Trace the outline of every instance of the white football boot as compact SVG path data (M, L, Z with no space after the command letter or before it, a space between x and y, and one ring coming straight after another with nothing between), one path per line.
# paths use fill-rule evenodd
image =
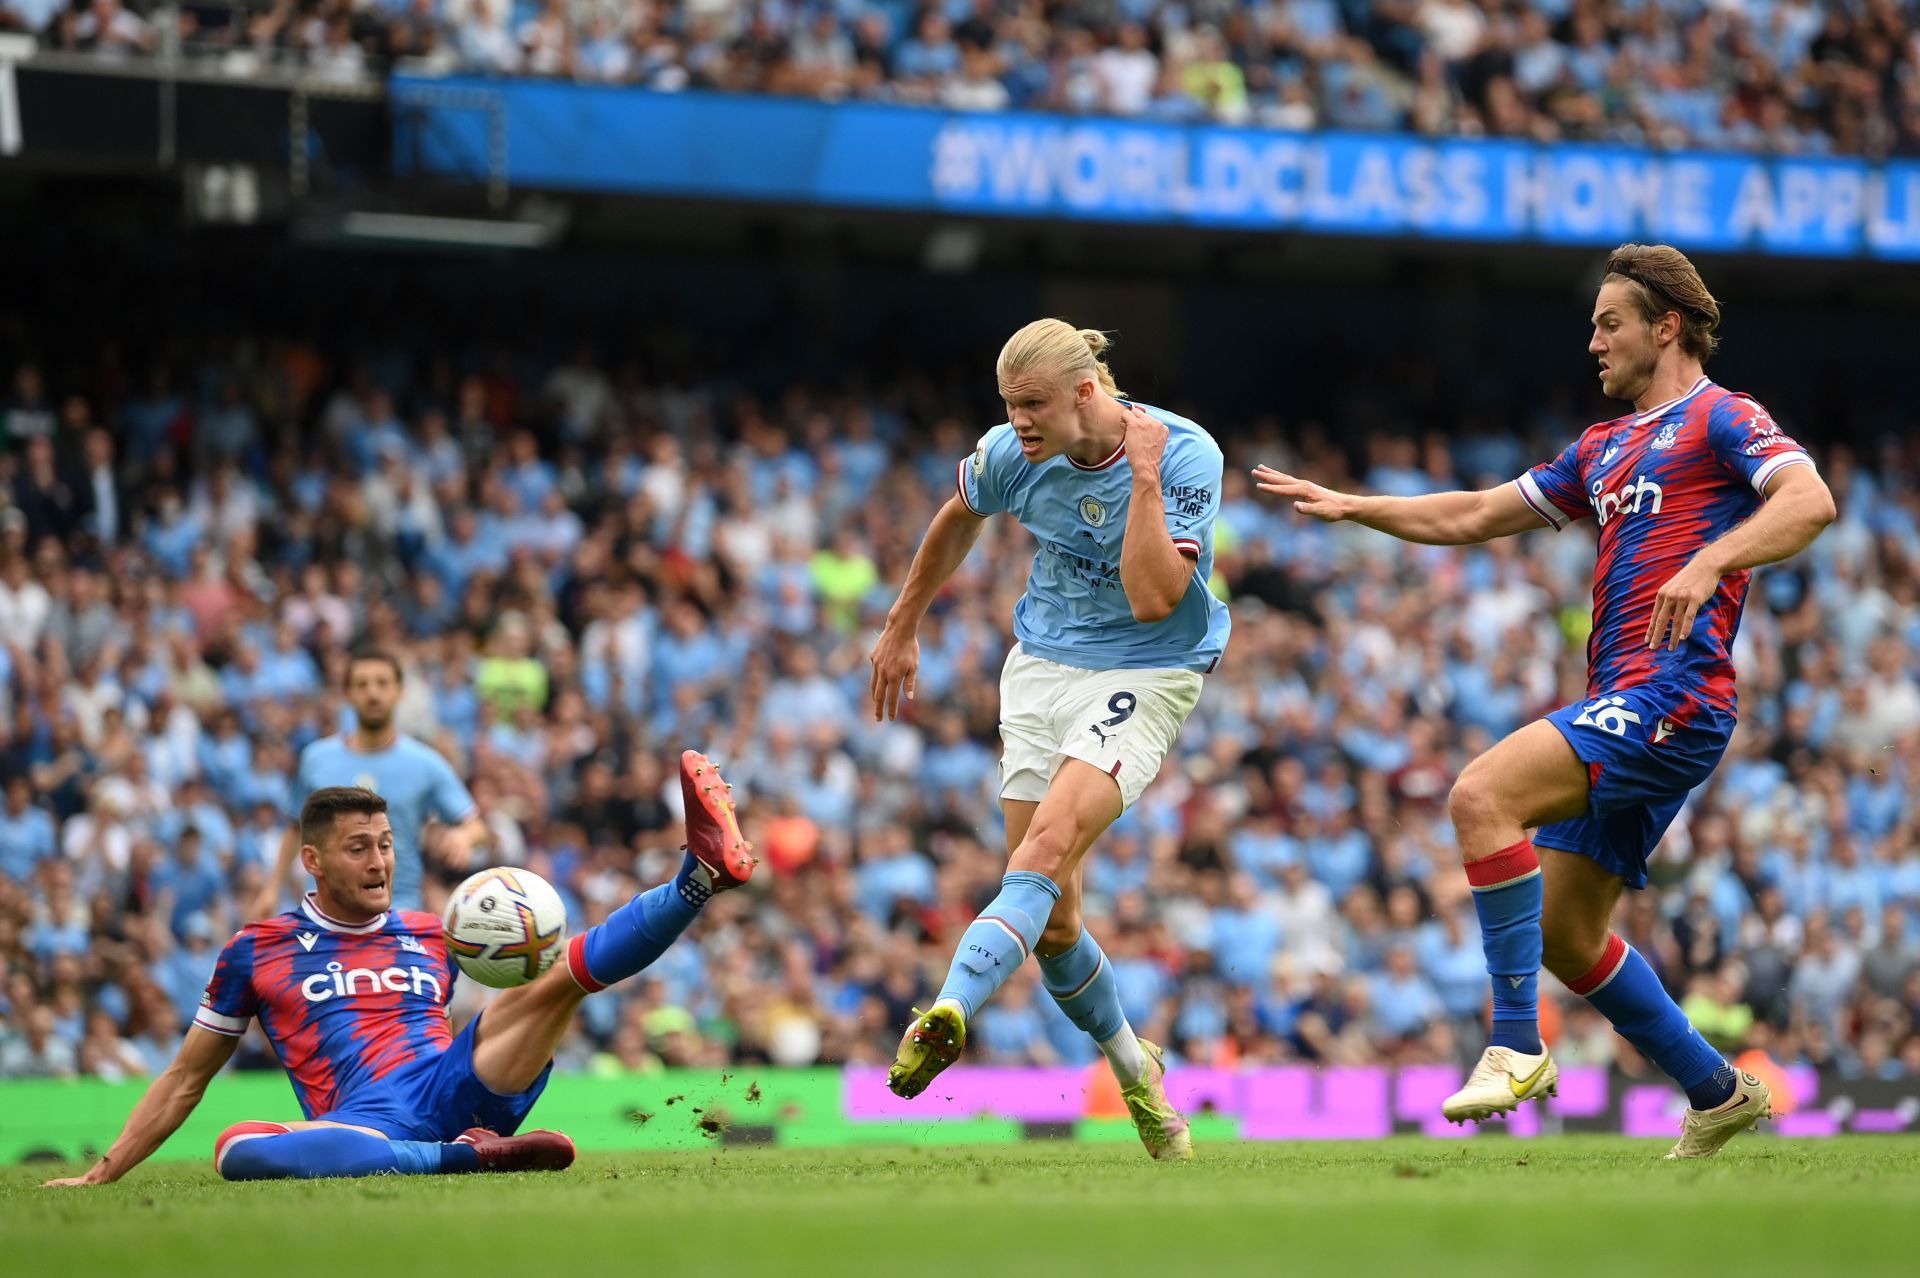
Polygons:
M1770 1090L1758 1077L1744 1071L1736 1071L1734 1095L1720 1106L1704 1111L1688 1107L1683 1116L1680 1139L1664 1157L1668 1160L1709 1158L1717 1154L1726 1143L1739 1133L1757 1125L1760 1120L1771 1117Z
M1442 1107L1444 1117L1457 1124L1468 1120L1477 1121L1513 1111L1524 1101L1557 1094L1558 1069L1547 1050L1532 1056L1507 1047L1489 1046L1461 1088L1445 1100Z

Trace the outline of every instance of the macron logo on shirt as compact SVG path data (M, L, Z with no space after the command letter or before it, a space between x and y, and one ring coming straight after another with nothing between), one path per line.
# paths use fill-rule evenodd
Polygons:
M298 940L304 951L310 952L313 948L317 941L317 933L311 932L298 933Z

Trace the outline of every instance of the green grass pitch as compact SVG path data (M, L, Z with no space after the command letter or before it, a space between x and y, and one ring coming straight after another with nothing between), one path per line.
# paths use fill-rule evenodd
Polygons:
M1867 1137L1798 1142L1744 1136L1711 1164L1664 1164L1662 1143L1582 1136L1520 1142L1494 1137L1455 1143L1406 1138L1371 1143L1209 1144L1191 1166L1154 1166L1136 1148L1068 1143L964 1150L870 1148L843 1152L730 1147L685 1154L589 1155L567 1174L224 1185L205 1164L146 1167L109 1189L42 1191L35 1186L53 1167L0 1171L0 1269L26 1277L257 1273L266 1278L410 1273L658 1278L674 1274L989 1275L1210 1278L1216 1275L1604 1275L1608 1278L1768 1274L1909 1275L1920 1273L1920 1138Z

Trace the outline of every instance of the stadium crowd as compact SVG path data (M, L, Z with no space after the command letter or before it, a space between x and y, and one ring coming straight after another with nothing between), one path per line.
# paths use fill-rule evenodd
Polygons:
M672 872L681 840L674 760L689 743L713 751L738 786L763 869L631 986L589 1000L561 1068L615 1072L672 1064L882 1062L1004 867L996 795L997 675L1031 545L1010 521L994 520L925 625L917 696L902 723L871 722L865 653L919 537L979 430L909 383L754 396L690 375L666 346L614 366L587 347L543 365L347 356L288 336L190 348L145 376L106 351L51 383L32 362L9 370L0 407L0 1076L149 1076L167 1062L286 825L296 751L350 716L338 693L346 654L359 644L395 653L407 672L400 724L454 759L492 833L486 856L548 875L581 927ZM1244 472L1254 460L1399 493L1509 478L1584 426L1562 407L1506 429L1417 437L1376 387L1340 439L1307 422L1214 423L1229 452L1216 585L1235 609L1233 644L1158 781L1095 851L1087 879L1088 920L1112 956L1132 1022L1194 1061L1456 1062L1479 1048L1487 978L1444 803L1463 762L1533 714L1583 696L1591 525L1463 551L1406 547L1360 529L1322 527L1253 499ZM1840 446L1817 448L1843 514L1807 556L1759 575L1739 643L1744 723L1728 759L1669 835L1651 889L1624 904L1620 924L1717 1044L1873 1078L1920 1078L1920 649L1920 441L1910 434L1865 459ZM1038 989L1030 965L976 1021L973 1060L1090 1062L1095 1053ZM1548 982L1547 1033L1563 1061L1644 1068L1586 1005ZM255 1027L237 1066L273 1066Z
M388 69L557 77L670 90L693 88L921 103L973 110L1031 109L1271 126L1622 142L1664 147L1882 155L1920 150L1920 5L1908 0L1226 0L756 0L191 0L162 10L145 0L0 0L0 25L35 32L51 46L125 57L160 47L155 22L175 11L187 51L223 57L240 73L266 60L292 63L323 77L354 80Z

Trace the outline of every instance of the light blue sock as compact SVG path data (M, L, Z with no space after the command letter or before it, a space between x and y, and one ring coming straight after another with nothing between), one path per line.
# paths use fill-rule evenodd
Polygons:
M637 974L655 962L697 917L700 909L711 895L695 860L689 855L676 879L646 891L612 913L605 921L569 942L568 964L577 982L593 992Z
M1096 1043L1105 1043L1119 1033L1126 1023L1112 967L1095 939L1084 928L1073 945L1060 954L1038 956L1043 984L1073 1024L1093 1037Z
M472 1172L479 1167L475 1150L466 1144L396 1141L346 1128L313 1128L234 1141L218 1162L221 1176L231 1181L295 1178L302 1179L369 1176L377 1174L424 1175Z
M1013 870L1004 876L1001 892L963 934L939 998L957 1001L969 1019L1027 957L1040 935L1060 894L1060 888L1043 874Z

